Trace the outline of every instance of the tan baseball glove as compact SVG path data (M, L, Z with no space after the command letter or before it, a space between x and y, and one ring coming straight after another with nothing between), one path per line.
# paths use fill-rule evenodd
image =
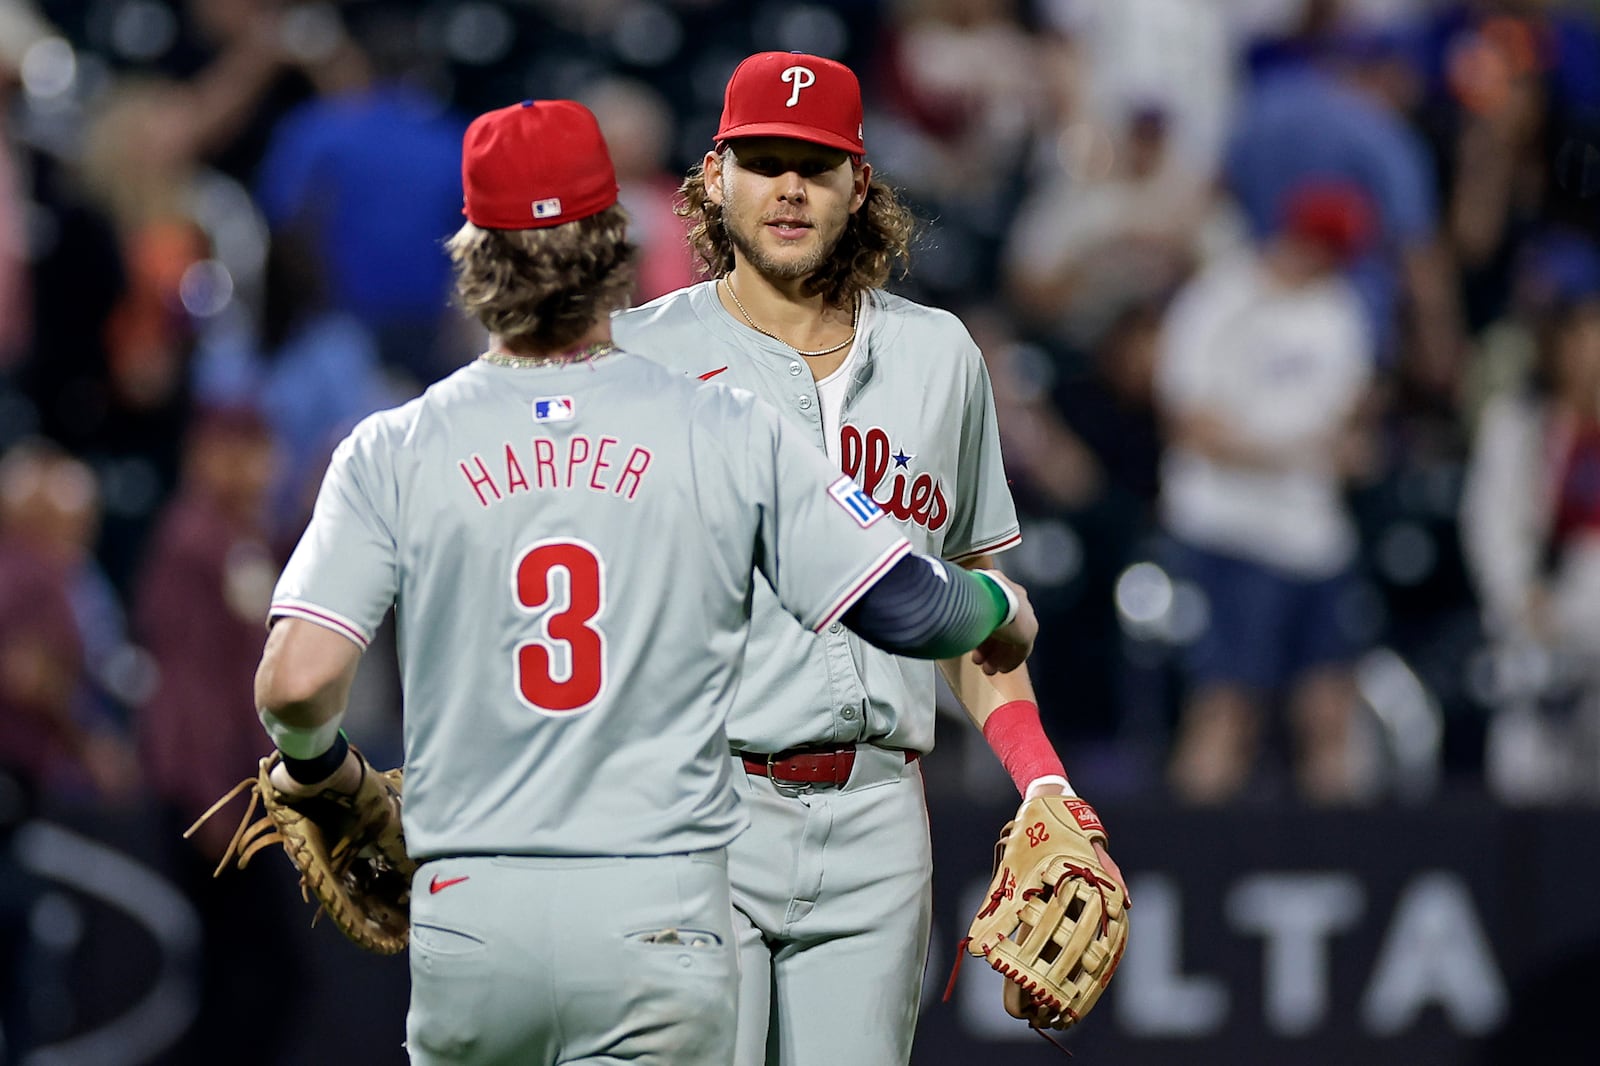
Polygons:
M1121 960L1128 935L1126 900L1122 887L1102 868L1092 844L1106 841L1104 830L1092 807L1078 798L1046 795L1024 801L1014 821L1005 826L996 848L995 870L987 899L970 925L964 947L970 954L984 958L1007 979L1005 1003L1008 1012L1038 1028L1065 1029L1081 1020L1095 1004Z
M259 850L279 842L300 874L302 895L308 902L314 896L320 908L349 940L365 950L390 956L406 949L409 940L409 887L416 864L407 856L401 821L402 770L375 771L357 751L363 774L354 793L326 791L309 797L291 797L272 784L270 773L282 757L276 751L260 760L257 777L244 780L221 798L184 834L186 838L244 790L250 793L249 805L215 873L219 875L233 862L242 870ZM254 818L258 802L265 809L261 818Z

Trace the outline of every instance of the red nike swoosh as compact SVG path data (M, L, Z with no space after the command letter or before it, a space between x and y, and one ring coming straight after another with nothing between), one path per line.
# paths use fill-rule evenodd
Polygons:
M728 365L699 375L699 380L704 381L708 380L728 370Z
M446 879L442 879L436 874L432 879L429 886L430 894L436 894L444 889L468 880L469 876L462 876Z

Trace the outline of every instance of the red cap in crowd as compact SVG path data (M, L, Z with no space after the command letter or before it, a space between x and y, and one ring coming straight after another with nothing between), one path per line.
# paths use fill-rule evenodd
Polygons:
M1370 199L1359 185L1344 179L1312 178L1294 187L1287 196L1284 212L1284 229L1296 237L1324 248L1340 260L1350 260L1362 254L1371 244L1375 236L1376 222Z
M582 105L568 100L529 101L485 113L473 121L464 135L462 167L464 213L473 224L485 228L518 230L551 227L595 215L618 202L618 187L613 164L594 115Z
M864 153L862 100L859 83L853 71L837 61L798 52L762 52L745 59L735 70L727 86L717 141L764 136L792 138L831 147L859 156Z

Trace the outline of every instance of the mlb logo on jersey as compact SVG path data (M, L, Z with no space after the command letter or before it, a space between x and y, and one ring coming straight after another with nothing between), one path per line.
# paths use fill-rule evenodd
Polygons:
M829 495L847 511L863 529L869 527L883 517L885 513L866 491L849 476L843 476L829 487Z
M561 215L562 205L560 198L554 197L539 200L532 203L533 218L540 219L553 217Z
M571 396L538 397L533 401L532 410L534 421L539 423L569 421L575 418L575 403Z

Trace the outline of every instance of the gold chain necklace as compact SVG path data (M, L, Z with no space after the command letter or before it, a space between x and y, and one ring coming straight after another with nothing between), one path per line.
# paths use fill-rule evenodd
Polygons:
M751 317L738 297L728 276L721 279L740 314L749 325L758 332L791 348L799 355L805 357L818 357L833 354L853 343L855 339L859 313L859 296L853 305L850 335L842 342L826 349L815 351L800 350L777 335L757 324Z
M576 364L591 361L615 351L615 345L609 341L602 341L577 349L549 355L524 356L493 350L482 353L478 359L497 366L524 369Z

